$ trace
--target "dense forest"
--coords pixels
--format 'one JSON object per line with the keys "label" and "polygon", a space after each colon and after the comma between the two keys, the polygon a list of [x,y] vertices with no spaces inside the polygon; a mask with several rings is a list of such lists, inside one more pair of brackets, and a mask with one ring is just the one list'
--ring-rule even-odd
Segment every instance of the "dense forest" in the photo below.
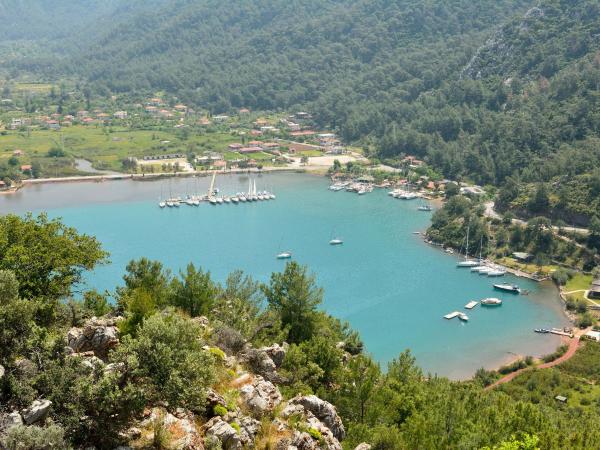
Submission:
{"label": "dense forest", "polygon": [[16,16],[34,18],[48,12],[47,17],[24,24],[5,27],[6,36],[45,44],[34,51],[4,53],[10,75],[31,74],[55,79],[76,78],[98,94],[168,92],[187,102],[217,113],[245,106],[258,110],[290,110],[303,107],[313,112],[318,125],[338,132],[347,141],[363,145],[371,155],[392,163],[406,153],[422,158],[449,178],[503,186],[509,177],[518,185],[500,206],[528,216],[523,204],[528,202],[537,182],[546,182],[551,201],[544,215],[585,226],[598,209],[596,190],[599,173],[591,171],[600,161],[598,150],[600,61],[600,8],[595,1],[526,0],[472,2],[458,1],[442,3],[419,0],[376,0],[218,1],[160,0],[133,3],[116,0],[89,8],[86,1],[69,2],[74,8],[62,15],[62,1],[52,8],[39,2],[1,2],[0,23],[10,23],[15,11],[31,9],[31,13]]}
{"label": "dense forest", "polygon": [[[600,345],[589,341],[572,360],[553,369],[531,370],[507,385],[490,391],[483,390],[499,376],[481,369],[472,381],[456,382],[422,372],[408,350],[401,353],[384,370],[368,354],[356,332],[319,309],[325,294],[308,268],[291,261],[265,285],[240,272],[234,272],[221,284],[208,272],[191,264],[175,275],[158,262],[143,258],[129,262],[121,285],[113,294],[113,301],[95,290],[83,290],[81,300],[72,298],[80,290],[83,272],[108,261],[99,241],[44,216],[1,216],[0,220],[0,448],[10,450],[36,450],[80,448],[112,449],[120,445],[148,449],[280,449],[293,445],[300,450],[369,450],[474,448],[490,449],[598,449],[600,424],[597,384],[600,379]],[[558,394],[570,397],[564,405],[553,399]]]}

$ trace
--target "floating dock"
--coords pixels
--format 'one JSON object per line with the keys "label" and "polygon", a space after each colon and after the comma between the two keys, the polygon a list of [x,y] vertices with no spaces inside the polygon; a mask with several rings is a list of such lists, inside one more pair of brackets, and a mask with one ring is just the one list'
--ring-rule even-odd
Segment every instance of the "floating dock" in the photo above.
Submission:
{"label": "floating dock", "polygon": [[465,305],[464,308],[467,309],[471,310],[472,309],[480,302],[477,301],[471,301]]}
{"label": "floating dock", "polygon": [[453,312],[448,314],[443,317],[448,320],[452,319],[456,317],[461,313],[457,311],[455,311]]}

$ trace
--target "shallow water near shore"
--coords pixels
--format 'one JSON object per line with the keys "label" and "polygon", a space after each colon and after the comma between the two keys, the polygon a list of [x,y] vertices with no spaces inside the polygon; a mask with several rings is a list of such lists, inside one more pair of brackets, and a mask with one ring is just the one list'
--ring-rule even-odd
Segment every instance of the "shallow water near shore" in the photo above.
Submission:
{"label": "shallow water near shore", "polygon": [[[364,196],[342,192],[328,192],[326,178],[303,174],[280,173],[254,177],[259,190],[268,189],[276,192],[277,200],[234,205],[158,208],[158,197],[207,191],[210,180],[206,178],[188,178],[147,182],[126,180],[122,181],[49,184],[30,186],[13,195],[0,196],[0,213],[48,212],[51,217],[59,217],[82,232],[96,236],[111,254],[111,263],[87,275],[88,286],[112,291],[120,283],[127,261],[143,256],[160,260],[175,272],[191,261],[210,271],[221,282],[231,270],[242,269],[265,283],[272,272],[282,270],[286,262],[275,259],[277,252],[290,250],[298,262],[308,265],[325,291],[323,309],[349,323],[360,332],[368,351],[383,365],[409,347],[425,371],[459,379],[469,377],[480,367],[494,368],[518,355],[539,356],[553,351],[560,342],[556,336],[533,334],[533,328],[568,325],[558,295],[553,286],[507,275],[504,279],[532,292],[527,297],[493,291],[492,284],[500,281],[471,273],[469,269],[456,269],[456,258],[427,245],[413,232],[426,230],[432,213],[417,212],[418,202],[391,199],[383,189]],[[502,298],[505,304],[497,308],[476,308],[467,312],[471,321],[443,320],[443,315],[453,311],[462,311],[466,302],[491,296]],[[244,175],[218,176],[217,184],[225,194],[248,190],[248,177]],[[342,246],[327,245],[333,235],[345,239]]]}

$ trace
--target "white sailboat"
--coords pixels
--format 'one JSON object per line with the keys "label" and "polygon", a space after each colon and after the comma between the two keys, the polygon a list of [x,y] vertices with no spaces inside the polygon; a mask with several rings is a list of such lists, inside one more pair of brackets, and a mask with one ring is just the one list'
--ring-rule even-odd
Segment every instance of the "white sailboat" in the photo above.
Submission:
{"label": "white sailboat", "polygon": [[474,259],[469,259],[468,252],[469,247],[469,243],[470,223],[467,229],[466,241],[465,256],[465,260],[457,263],[457,267],[462,268],[467,268],[476,267],[480,265],[479,261],[473,260]]}

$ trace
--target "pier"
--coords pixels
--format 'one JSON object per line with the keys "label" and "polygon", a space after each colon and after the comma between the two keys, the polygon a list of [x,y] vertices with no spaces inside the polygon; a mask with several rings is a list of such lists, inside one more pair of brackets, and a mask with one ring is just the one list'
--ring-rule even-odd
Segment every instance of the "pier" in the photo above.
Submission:
{"label": "pier", "polygon": [[450,320],[458,316],[459,316],[460,312],[459,311],[455,311],[453,312],[448,314],[444,316],[445,319]]}

